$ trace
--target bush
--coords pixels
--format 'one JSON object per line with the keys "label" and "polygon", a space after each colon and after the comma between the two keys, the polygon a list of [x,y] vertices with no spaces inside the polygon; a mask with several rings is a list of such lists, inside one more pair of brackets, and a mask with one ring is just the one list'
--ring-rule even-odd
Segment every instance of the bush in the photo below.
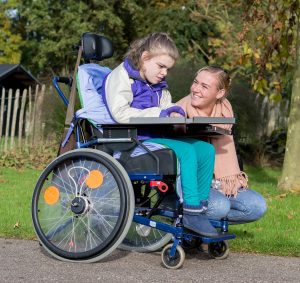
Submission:
{"label": "bush", "polygon": [[20,169],[22,168],[26,168],[42,170],[57,156],[58,148],[58,144],[57,139],[53,139],[53,142],[49,142],[39,145],[27,146],[21,149],[17,149],[12,151],[2,153],[0,157],[0,167],[8,167]]}

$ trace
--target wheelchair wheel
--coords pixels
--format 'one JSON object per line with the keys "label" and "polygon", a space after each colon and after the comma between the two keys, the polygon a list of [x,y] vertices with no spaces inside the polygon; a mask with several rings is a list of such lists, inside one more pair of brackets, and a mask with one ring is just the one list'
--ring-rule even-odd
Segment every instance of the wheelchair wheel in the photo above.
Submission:
{"label": "wheelchair wheel", "polygon": [[[153,252],[159,250],[169,243],[172,238],[172,234],[159,230],[155,228],[143,225],[138,223],[132,222],[131,226],[125,238],[119,248],[123,250],[133,251],[138,252]],[[167,196],[159,206],[158,209],[175,210],[177,195],[175,193]],[[154,221],[159,221],[171,225],[175,225],[175,219],[169,217],[158,215],[151,215],[150,219]],[[146,196],[144,195],[144,202],[148,203],[148,205],[151,209],[152,204],[157,202],[158,195],[156,190],[152,190],[149,195]],[[147,194],[146,189],[141,189],[142,194]],[[140,209],[136,205],[136,210]],[[144,215],[147,217],[147,214]]]}
{"label": "wheelchair wheel", "polygon": [[185,259],[185,253],[182,247],[177,245],[175,254],[172,258],[170,255],[170,254],[173,244],[169,244],[163,249],[162,254],[162,262],[165,267],[171,269],[176,269],[180,268],[183,264]]}
{"label": "wheelchair wheel", "polygon": [[225,259],[228,257],[229,253],[229,245],[227,241],[222,241],[218,242],[213,242],[208,244],[208,252],[210,256],[216,259],[220,260]]}
{"label": "wheelchair wheel", "polygon": [[110,254],[122,241],[126,235],[131,224],[134,210],[134,195],[131,182],[124,168],[113,158],[107,154],[93,149],[77,149],[63,154],[50,163],[41,175],[34,190],[32,202],[32,215],[33,223],[38,239],[45,249],[55,257],[62,260],[73,261],[95,262]]}

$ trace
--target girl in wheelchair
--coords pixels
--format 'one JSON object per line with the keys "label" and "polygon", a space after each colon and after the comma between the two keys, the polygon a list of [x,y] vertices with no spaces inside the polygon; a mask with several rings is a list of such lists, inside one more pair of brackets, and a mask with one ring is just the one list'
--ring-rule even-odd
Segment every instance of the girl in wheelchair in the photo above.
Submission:
{"label": "girl in wheelchair", "polygon": [[[167,84],[165,80],[169,69],[172,68],[179,55],[176,47],[172,39],[166,33],[152,33],[147,36],[132,43],[131,47],[125,56],[125,60],[106,77],[104,84],[104,88],[107,105],[111,115],[114,120],[119,123],[129,123],[129,119],[135,117],[172,117],[185,116],[184,110],[179,106],[174,105],[171,101],[171,96],[167,88]],[[186,138],[180,138],[172,139],[143,136],[144,140],[164,145],[170,148],[175,152],[180,164],[183,195],[183,226],[201,235],[209,237],[216,237],[219,235],[217,231],[211,224],[206,214],[208,203],[208,198],[213,174],[215,155],[214,147],[208,143],[194,139]]]}

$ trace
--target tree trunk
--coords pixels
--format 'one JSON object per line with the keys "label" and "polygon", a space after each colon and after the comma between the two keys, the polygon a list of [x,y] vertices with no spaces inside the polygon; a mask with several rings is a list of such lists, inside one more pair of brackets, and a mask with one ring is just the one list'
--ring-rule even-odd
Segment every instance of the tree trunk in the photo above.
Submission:
{"label": "tree trunk", "polygon": [[292,95],[290,107],[289,121],[288,123],[287,140],[282,175],[278,185],[280,189],[285,190],[295,190],[300,191],[300,156],[299,158],[300,150],[300,110],[299,112],[300,106],[300,49],[299,51],[300,43],[300,35],[299,31],[300,27],[298,22],[297,43],[297,52],[296,65],[293,84]]}

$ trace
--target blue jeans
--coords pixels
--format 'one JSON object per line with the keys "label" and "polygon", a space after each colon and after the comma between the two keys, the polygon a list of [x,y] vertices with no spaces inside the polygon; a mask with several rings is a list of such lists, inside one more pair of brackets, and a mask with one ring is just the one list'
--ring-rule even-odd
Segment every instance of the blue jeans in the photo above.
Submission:
{"label": "blue jeans", "polygon": [[265,213],[267,209],[266,202],[262,195],[255,191],[250,189],[244,190],[246,189],[241,188],[238,193],[236,197],[227,197],[223,194],[217,190],[212,188],[210,191],[207,215],[210,219],[217,220],[227,217],[231,224],[238,224],[252,222],[257,220],[261,218]]}

